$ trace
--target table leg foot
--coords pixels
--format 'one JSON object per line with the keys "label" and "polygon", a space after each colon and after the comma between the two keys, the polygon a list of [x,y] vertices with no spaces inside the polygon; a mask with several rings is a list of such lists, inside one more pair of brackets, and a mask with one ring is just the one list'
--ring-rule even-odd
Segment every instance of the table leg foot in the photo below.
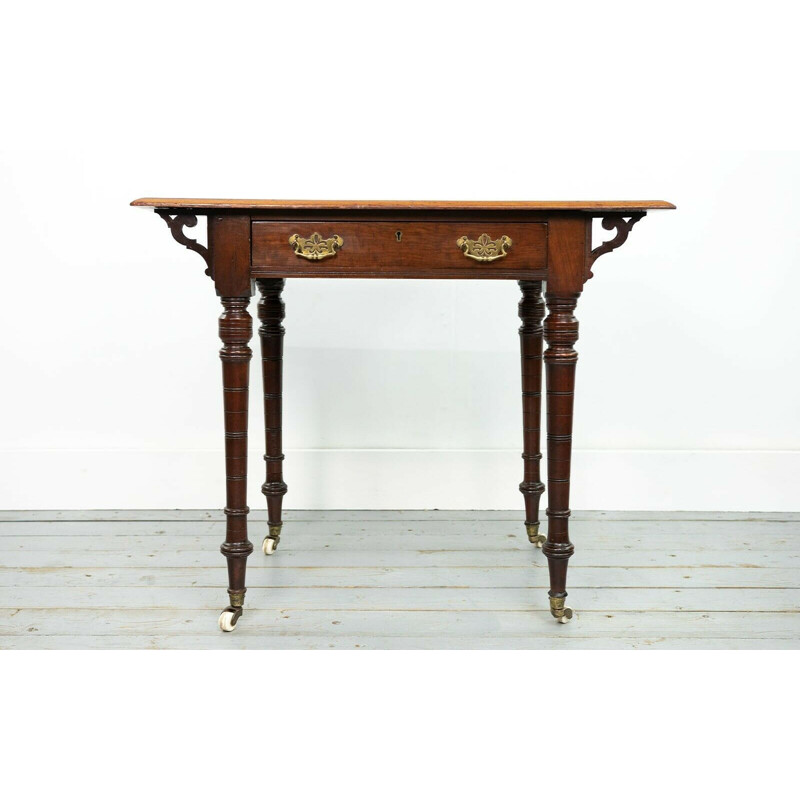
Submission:
{"label": "table leg foot", "polygon": [[235,628],[237,623],[243,612],[243,607],[244,597],[246,590],[230,590],[229,588],[228,592],[230,600],[230,605],[225,608],[220,615],[218,622],[220,629],[224,632],[232,632]]}
{"label": "table leg foot", "polygon": [[269,533],[264,539],[262,545],[262,552],[266,555],[270,555],[274,553],[278,546],[280,540],[280,536],[282,525],[282,523],[277,525],[269,525]]}
{"label": "table leg foot", "polygon": [[543,544],[546,540],[545,536],[539,533],[540,522],[530,523],[526,522],[525,525],[529,542],[538,548],[542,548]]}
{"label": "table leg foot", "polygon": [[553,616],[558,622],[566,624],[572,620],[573,616],[573,612],[572,608],[565,606],[565,599],[566,595],[559,597],[550,597],[550,609]]}
{"label": "table leg foot", "polygon": [[242,607],[227,606],[222,612],[219,618],[218,623],[221,631],[226,632],[232,632],[235,628],[237,623],[243,612]]}

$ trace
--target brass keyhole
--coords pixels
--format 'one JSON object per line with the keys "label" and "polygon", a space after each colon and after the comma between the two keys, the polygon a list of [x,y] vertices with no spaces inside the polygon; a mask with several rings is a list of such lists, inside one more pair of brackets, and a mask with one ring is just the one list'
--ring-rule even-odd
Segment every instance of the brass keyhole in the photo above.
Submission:
{"label": "brass keyhole", "polygon": [[398,242],[400,242],[402,238],[402,231],[398,230],[395,235]]}

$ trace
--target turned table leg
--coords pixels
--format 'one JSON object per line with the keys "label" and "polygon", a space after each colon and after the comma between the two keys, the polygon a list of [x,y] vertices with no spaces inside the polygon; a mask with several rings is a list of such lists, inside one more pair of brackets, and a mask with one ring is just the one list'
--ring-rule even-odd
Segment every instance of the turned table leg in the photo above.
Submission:
{"label": "turned table leg", "polygon": [[223,343],[220,353],[222,363],[225,431],[226,485],[226,538],[220,549],[227,560],[230,604],[220,615],[219,624],[222,631],[232,631],[241,615],[244,601],[246,560],[253,547],[247,536],[247,515],[249,511],[246,494],[249,364],[252,354],[248,344],[252,336],[252,319],[247,310],[250,297],[222,297],[223,312],[219,320],[219,335]]}
{"label": "turned table leg", "polygon": [[578,322],[573,313],[580,293],[558,293],[546,291],[548,315],[544,324],[544,337],[548,346],[544,354],[547,383],[547,424],[548,534],[542,550],[548,559],[550,578],[550,606],[552,615],[562,623],[572,618],[572,609],[565,607],[567,564],[575,549],[569,539],[568,525],[570,516],[569,499],[575,371],[578,355],[573,346],[578,338]]}
{"label": "turned table leg", "polygon": [[518,305],[522,325],[519,330],[521,362],[523,420],[523,443],[524,476],[519,488],[524,497],[526,514],[525,525],[529,541],[540,548],[546,538],[539,533],[539,511],[540,499],[545,487],[540,478],[540,467],[542,456],[540,447],[541,431],[541,405],[543,333],[542,322],[545,312],[541,281],[518,281],[523,296]]}
{"label": "turned table leg", "polygon": [[282,500],[288,489],[283,480],[282,425],[282,373],[284,328],[282,324],[285,314],[285,306],[281,296],[285,283],[284,279],[266,279],[256,281],[261,297],[258,304],[258,316],[261,323],[259,334],[261,343],[264,402],[266,479],[261,488],[268,505],[268,533],[263,542],[262,549],[266,555],[273,553],[280,540],[282,524]]}

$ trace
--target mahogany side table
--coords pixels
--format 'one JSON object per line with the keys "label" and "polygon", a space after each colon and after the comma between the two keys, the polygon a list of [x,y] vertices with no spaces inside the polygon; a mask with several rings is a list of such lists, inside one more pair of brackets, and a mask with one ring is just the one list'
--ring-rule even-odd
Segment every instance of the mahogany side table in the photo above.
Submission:
{"label": "mahogany side table", "polygon": [[[567,564],[575,549],[569,538],[569,499],[574,390],[578,325],[574,312],[585,282],[591,278],[594,261],[625,243],[633,225],[652,210],[676,208],[664,201],[613,202],[440,202],[239,200],[142,198],[131,204],[151,208],[166,222],[175,240],[201,255],[224,308],[219,320],[223,382],[226,473],[226,538],[220,549],[227,560],[230,601],[218,620],[222,631],[232,631],[243,612],[246,559],[254,549],[246,534],[248,509],[246,498],[249,371],[252,320],[247,308],[257,286],[264,396],[266,482],[261,486],[268,506],[268,532],[261,547],[267,556],[275,552],[282,534],[282,499],[288,488],[283,480],[282,426],[283,290],[286,278],[517,279],[523,296],[519,303],[522,387],[524,477],[520,487],[525,503],[525,525],[530,543],[542,548],[549,565],[551,614],[562,624],[572,619],[572,609],[565,607]],[[540,479],[540,436],[542,361],[546,370],[548,527],[546,538],[540,534],[539,503],[545,488]],[[198,214],[207,217],[208,247],[188,237],[184,229],[196,226]],[[592,218],[616,235],[592,249]]]}

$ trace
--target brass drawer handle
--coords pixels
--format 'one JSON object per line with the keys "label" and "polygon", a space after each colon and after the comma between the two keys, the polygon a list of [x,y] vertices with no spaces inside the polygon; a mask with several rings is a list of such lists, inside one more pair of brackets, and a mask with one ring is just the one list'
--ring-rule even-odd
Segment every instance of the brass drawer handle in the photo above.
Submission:
{"label": "brass drawer handle", "polygon": [[335,256],[344,243],[342,237],[335,235],[324,240],[318,232],[313,232],[309,238],[303,238],[298,234],[294,234],[289,238],[289,242],[293,247],[296,255],[310,260],[320,260],[326,258]]}
{"label": "brass drawer handle", "polygon": [[490,262],[507,256],[506,248],[510,248],[512,244],[511,238],[505,235],[496,240],[492,240],[487,234],[483,234],[476,240],[472,240],[465,236],[460,237],[455,244],[462,250],[465,256],[483,262]]}

